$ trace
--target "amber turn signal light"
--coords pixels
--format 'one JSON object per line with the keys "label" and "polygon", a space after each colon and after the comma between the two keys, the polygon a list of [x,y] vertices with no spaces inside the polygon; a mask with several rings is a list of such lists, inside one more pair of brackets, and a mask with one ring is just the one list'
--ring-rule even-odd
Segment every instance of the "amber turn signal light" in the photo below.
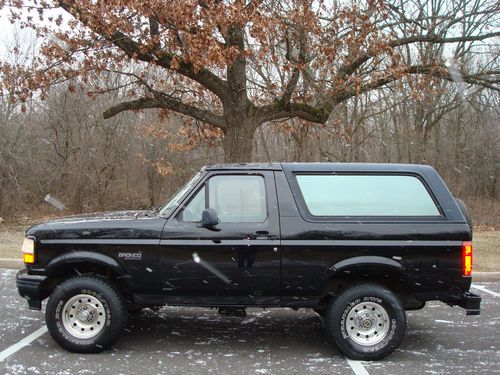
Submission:
{"label": "amber turn signal light", "polygon": [[25,264],[31,264],[35,263],[35,242],[33,239],[29,238],[25,238],[22,247],[23,260]]}

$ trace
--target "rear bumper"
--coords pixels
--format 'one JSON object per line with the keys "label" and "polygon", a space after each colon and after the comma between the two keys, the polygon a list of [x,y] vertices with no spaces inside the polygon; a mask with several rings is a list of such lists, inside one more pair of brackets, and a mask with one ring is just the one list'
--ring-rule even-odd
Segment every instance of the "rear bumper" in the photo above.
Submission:
{"label": "rear bumper", "polygon": [[451,300],[443,301],[448,304],[454,306],[458,306],[464,308],[466,311],[466,315],[480,315],[481,296],[468,292],[465,292],[460,296]]}
{"label": "rear bumper", "polygon": [[26,298],[30,309],[35,310],[41,310],[41,302],[43,298],[42,291],[42,287],[47,277],[40,275],[29,275],[25,268],[17,273],[16,279],[16,283],[19,293],[22,297]]}

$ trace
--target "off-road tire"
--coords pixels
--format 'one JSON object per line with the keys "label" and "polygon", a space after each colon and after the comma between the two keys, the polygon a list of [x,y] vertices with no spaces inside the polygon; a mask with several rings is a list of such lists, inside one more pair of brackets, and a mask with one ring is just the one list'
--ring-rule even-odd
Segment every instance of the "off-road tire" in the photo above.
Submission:
{"label": "off-road tire", "polygon": [[[100,352],[108,348],[115,342],[126,326],[128,315],[125,301],[115,287],[109,282],[99,278],[90,276],[82,276],[66,280],[56,287],[48,301],[45,314],[47,327],[54,340],[61,346],[70,352],[85,353],[95,353]],[[87,320],[77,319],[83,315]],[[78,337],[81,326],[81,337]]]}
{"label": "off-road tire", "polygon": [[397,297],[388,289],[380,285],[369,283],[361,283],[348,288],[332,299],[328,307],[325,319],[325,325],[328,339],[337,346],[340,351],[349,358],[357,360],[379,360],[392,353],[399,345],[404,337],[406,329],[406,314],[403,306]]}

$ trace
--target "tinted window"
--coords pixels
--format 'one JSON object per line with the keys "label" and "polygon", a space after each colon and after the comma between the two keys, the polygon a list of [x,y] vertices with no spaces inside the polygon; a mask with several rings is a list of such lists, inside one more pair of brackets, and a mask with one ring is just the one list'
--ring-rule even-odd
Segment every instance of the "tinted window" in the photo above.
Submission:
{"label": "tinted window", "polygon": [[[206,185],[191,199],[182,212],[182,220],[186,222],[197,222],[201,221],[202,213],[206,207],[213,208],[216,210],[221,222],[264,222],[267,217],[267,209],[264,179],[260,176],[250,175],[221,175],[211,177]],[[209,205],[206,204],[206,196],[205,191],[207,185],[209,194]]]}
{"label": "tinted window", "polygon": [[296,175],[297,181],[308,209],[312,215],[317,216],[440,216],[439,212],[428,192],[420,180],[414,176],[392,175]]}
{"label": "tinted window", "polygon": [[209,207],[216,210],[221,222],[264,222],[267,216],[266,203],[265,186],[263,177],[252,175],[222,175],[210,178],[209,183]]}

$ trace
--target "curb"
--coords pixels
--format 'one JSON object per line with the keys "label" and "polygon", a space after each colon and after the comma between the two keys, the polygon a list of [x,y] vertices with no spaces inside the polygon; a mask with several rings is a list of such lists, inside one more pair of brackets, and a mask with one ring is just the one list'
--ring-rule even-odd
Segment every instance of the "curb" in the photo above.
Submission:
{"label": "curb", "polygon": [[22,260],[18,259],[4,258],[0,258],[0,268],[15,269],[20,269],[24,268],[24,264]]}
{"label": "curb", "polygon": [[496,282],[500,281],[500,272],[474,272],[472,275],[472,281],[475,282]]}
{"label": "curb", "polygon": [[[472,275],[472,282],[500,282],[500,272],[474,272]],[[0,258],[0,268],[15,269],[20,269],[24,268],[24,264],[22,260],[18,259]]]}

